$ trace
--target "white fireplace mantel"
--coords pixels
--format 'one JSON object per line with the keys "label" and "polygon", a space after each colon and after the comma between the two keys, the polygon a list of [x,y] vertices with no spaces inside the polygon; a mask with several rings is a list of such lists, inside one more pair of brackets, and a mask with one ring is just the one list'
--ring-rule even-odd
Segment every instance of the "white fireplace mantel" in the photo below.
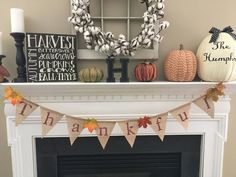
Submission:
{"label": "white fireplace mantel", "polygon": [[[169,110],[187,102],[203,94],[209,88],[214,87],[216,83],[202,82],[181,82],[177,83],[163,82],[139,83],[81,83],[7,83],[1,84],[0,91],[3,95],[3,89],[9,86],[22,93],[23,96],[41,105],[58,111],[65,114],[87,118],[92,117],[99,119],[111,119],[116,120],[137,118],[146,115],[155,115]],[[200,170],[200,177],[222,177],[222,173],[224,144],[227,138],[228,120],[228,115],[230,111],[230,94],[236,91],[236,83],[226,83],[226,89],[225,96],[220,99],[215,105],[215,118],[212,119],[205,113],[196,106],[192,104],[190,112],[190,118],[189,129],[186,131],[170,114],[168,118],[166,135],[202,135],[202,146]],[[8,144],[11,148],[13,171],[13,177],[37,177],[36,159],[35,152],[35,138],[41,137],[41,124],[40,113],[38,109],[34,112],[19,126],[15,128],[15,108],[6,100],[4,109],[7,121]],[[62,120],[49,132],[48,137],[64,137],[68,136],[65,120]],[[156,134],[150,129],[138,131],[138,136],[154,135]],[[119,127],[115,126],[112,136],[118,136],[122,135]],[[84,130],[81,136],[96,136]]]}

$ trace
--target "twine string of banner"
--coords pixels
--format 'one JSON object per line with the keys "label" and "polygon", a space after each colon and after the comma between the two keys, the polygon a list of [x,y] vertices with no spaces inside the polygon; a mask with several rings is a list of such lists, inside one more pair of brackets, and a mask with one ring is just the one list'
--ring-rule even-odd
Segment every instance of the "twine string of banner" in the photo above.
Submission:
{"label": "twine string of banner", "polygon": [[217,102],[220,96],[224,95],[224,91],[225,87],[222,82],[213,87],[206,90],[206,93],[191,101],[169,110],[169,111],[151,116],[146,116],[139,118],[135,119],[119,120],[97,120],[94,118],[89,118],[87,119],[79,117],[74,117],[48,108],[40,105],[23,97],[20,93],[16,91],[11,87],[7,87],[5,90],[5,100],[11,101],[12,105],[16,106],[16,127],[20,124],[33,112],[39,107],[41,112],[42,137],[45,137],[54,126],[64,117],[67,122],[68,133],[70,138],[71,146],[79,136],[84,129],[86,129],[91,133],[95,132],[103,148],[105,148],[108,141],[112,133],[115,124],[118,124],[131,147],[133,147],[137,133],[139,128],[146,128],[150,126],[153,130],[159,137],[163,141],[165,136],[165,132],[167,123],[168,113],[169,113],[187,130],[189,122],[190,116],[190,112],[191,104],[193,103],[208,114],[212,118],[214,118],[214,102]]}

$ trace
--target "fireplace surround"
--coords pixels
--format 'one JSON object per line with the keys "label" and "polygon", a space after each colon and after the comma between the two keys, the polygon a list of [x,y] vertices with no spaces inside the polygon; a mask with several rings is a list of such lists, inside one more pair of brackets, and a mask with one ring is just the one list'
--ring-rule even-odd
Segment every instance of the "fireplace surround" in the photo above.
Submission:
{"label": "fireplace surround", "polygon": [[159,141],[157,136],[141,136],[137,137],[134,147],[131,149],[128,143],[126,143],[124,137],[117,136],[109,138],[109,142],[105,150],[102,149],[97,139],[97,138],[86,137],[80,138],[71,148],[68,138],[47,138],[43,139],[39,138],[36,139],[36,152],[38,177],[80,177],[84,176],[89,177],[107,177],[112,176],[127,177],[131,176],[140,177],[190,177],[188,176],[195,177],[199,176],[200,154],[202,136],[196,135],[192,135],[190,136],[185,135],[181,136],[167,136],[164,142]]}
{"label": "fireplace surround", "polygon": [[[74,116],[85,117],[93,117],[100,120],[106,119],[119,120],[136,118],[146,115],[153,115],[164,112],[172,108],[185,103],[203,94],[206,89],[213,87],[217,83],[199,82],[184,83],[154,82],[152,83],[93,83],[89,84],[81,83],[49,83],[45,84],[39,83],[18,83],[10,84],[6,83],[1,85],[1,91],[7,86],[11,86],[16,90],[20,91],[26,98],[46,107],[56,110],[60,110],[66,114]],[[229,96],[236,88],[236,83],[226,83],[226,94],[215,105],[215,118],[211,119],[207,114],[194,105],[191,106],[189,127],[187,131],[169,114],[166,133],[168,139],[169,137],[174,138],[178,136],[197,136],[201,137],[201,143],[199,156],[200,162],[198,173],[198,177],[222,177],[223,154],[224,150],[224,143],[227,139],[228,120],[228,116],[230,109],[230,100]],[[11,149],[13,172],[13,177],[38,177],[37,160],[37,151],[36,145],[38,140],[41,140],[41,126],[40,111],[36,110],[19,126],[15,128],[15,108],[9,102],[5,102],[5,113],[7,121],[8,143]],[[64,138],[68,136],[65,119],[62,119],[50,132],[43,141],[55,138]],[[156,135],[150,128],[146,130],[139,130],[138,134],[138,138],[148,138]],[[82,138],[77,140],[78,144],[84,138],[93,140],[95,135],[84,130],[81,135]],[[112,138],[119,138],[122,134],[120,128],[116,125],[112,133]],[[123,136],[123,143],[127,143]],[[73,175],[64,177],[78,177]],[[135,150],[130,148],[130,152]],[[157,137],[154,138],[158,141]],[[100,152],[106,152],[106,150]]]}

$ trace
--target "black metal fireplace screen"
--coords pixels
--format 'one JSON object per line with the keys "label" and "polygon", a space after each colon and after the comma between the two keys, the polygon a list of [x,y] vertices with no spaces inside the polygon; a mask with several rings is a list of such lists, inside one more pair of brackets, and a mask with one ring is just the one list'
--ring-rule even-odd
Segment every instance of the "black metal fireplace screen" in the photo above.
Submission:
{"label": "black metal fireplace screen", "polygon": [[138,136],[133,148],[130,148],[124,137],[111,137],[105,150],[102,149],[97,139],[98,138],[79,138],[72,147],[70,146],[68,138],[47,138],[43,139],[37,137],[36,141],[37,171],[39,177],[199,177],[200,161],[201,137],[197,135],[191,136],[166,136],[164,142],[158,141],[156,136]]}

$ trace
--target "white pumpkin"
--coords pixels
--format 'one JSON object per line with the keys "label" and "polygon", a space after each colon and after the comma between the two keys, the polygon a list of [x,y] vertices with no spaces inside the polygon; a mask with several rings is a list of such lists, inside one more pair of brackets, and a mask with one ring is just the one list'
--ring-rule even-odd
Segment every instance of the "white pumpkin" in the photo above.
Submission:
{"label": "white pumpkin", "polygon": [[210,40],[212,35],[207,36],[202,42],[199,47],[197,52],[198,64],[198,74],[201,79],[207,81],[231,81],[236,80],[236,40],[231,37],[228,33],[223,32],[221,33],[220,33],[218,38],[216,42],[214,43],[209,43]]}

